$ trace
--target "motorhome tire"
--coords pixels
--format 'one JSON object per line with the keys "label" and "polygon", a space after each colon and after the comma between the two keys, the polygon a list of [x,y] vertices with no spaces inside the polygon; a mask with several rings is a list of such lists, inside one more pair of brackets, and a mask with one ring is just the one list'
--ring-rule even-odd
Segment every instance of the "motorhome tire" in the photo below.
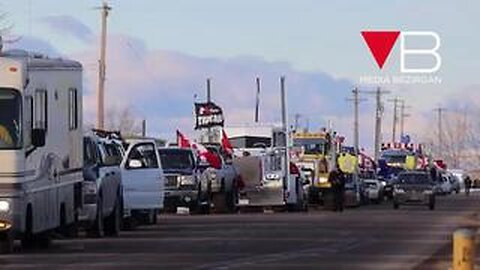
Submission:
{"label": "motorhome tire", "polygon": [[4,232],[0,233],[0,254],[8,254],[13,252],[14,239],[12,231],[6,231],[8,232]]}

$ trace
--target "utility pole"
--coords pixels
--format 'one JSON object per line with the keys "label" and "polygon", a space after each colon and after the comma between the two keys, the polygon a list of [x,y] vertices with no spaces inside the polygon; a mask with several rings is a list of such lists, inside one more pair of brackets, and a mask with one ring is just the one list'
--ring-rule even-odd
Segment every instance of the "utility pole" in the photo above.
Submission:
{"label": "utility pole", "polygon": [[[285,175],[288,176],[290,175],[290,159],[289,161],[290,156],[288,147],[289,143],[289,130],[288,126],[287,109],[286,93],[285,84],[285,78],[283,75],[280,79],[281,101],[282,123],[282,130],[284,134],[285,142],[284,141],[285,145],[284,144],[285,150],[285,157],[284,161]],[[284,186],[286,186],[287,177],[284,177]]]}
{"label": "utility pole", "polygon": [[409,117],[410,115],[411,114],[405,113],[405,109],[411,108],[411,106],[406,106],[405,103],[406,103],[405,100],[401,100],[400,115],[400,138],[403,138],[405,134],[404,126],[405,124],[405,118]]}
{"label": "utility pole", "polygon": [[104,94],[105,88],[106,66],[106,47],[107,25],[107,17],[111,8],[105,0],[101,8],[102,21],[101,24],[101,43],[100,50],[99,71],[99,75],[97,95],[97,129],[104,129],[105,122],[104,115]]}
{"label": "utility pole", "polygon": [[374,147],[374,155],[375,161],[378,161],[380,152],[380,148],[382,136],[382,119],[384,111],[384,105],[382,99],[382,95],[390,93],[390,91],[383,90],[379,87],[374,91],[362,91],[362,93],[370,94],[374,94],[376,97],[376,104],[375,125]]}
{"label": "utility pole", "polygon": [[359,149],[359,92],[358,88],[354,88],[352,92],[353,92],[354,100],[354,141],[355,153],[358,157]]}
{"label": "utility pole", "polygon": [[147,123],[146,119],[143,119],[142,122],[142,137],[144,138],[146,137],[147,129]]}
{"label": "utility pole", "polygon": [[301,115],[302,114],[296,113],[294,116],[294,129],[297,133],[299,126],[299,122]]}
{"label": "utility pole", "polygon": [[[207,103],[210,103],[211,101],[211,78],[207,78],[206,83],[207,88],[206,89]],[[207,134],[208,142],[211,143],[212,141],[212,134],[210,126],[207,130]]]}
{"label": "utility pole", "polygon": [[348,99],[346,100],[353,101],[354,105],[354,119],[353,123],[354,143],[354,151],[357,156],[359,152],[359,103],[366,99],[360,99],[359,95],[360,93],[359,89],[355,87],[352,91],[353,97],[352,99]]}
{"label": "utility pole", "polygon": [[396,137],[396,131],[398,120],[398,106],[401,101],[401,99],[397,97],[396,97],[393,99],[389,100],[389,102],[393,102],[394,106],[393,109],[393,114],[392,133],[392,142],[395,143]]}
{"label": "utility pole", "polygon": [[256,99],[255,116],[255,123],[258,123],[259,121],[259,114],[260,98],[260,94],[261,86],[260,79],[258,76],[256,79],[257,92],[256,93]]}
{"label": "utility pole", "polygon": [[438,128],[438,151],[438,156],[441,157],[443,156],[442,147],[443,149],[443,137],[442,120],[443,114],[446,110],[446,108],[439,107],[433,110],[437,112]]}

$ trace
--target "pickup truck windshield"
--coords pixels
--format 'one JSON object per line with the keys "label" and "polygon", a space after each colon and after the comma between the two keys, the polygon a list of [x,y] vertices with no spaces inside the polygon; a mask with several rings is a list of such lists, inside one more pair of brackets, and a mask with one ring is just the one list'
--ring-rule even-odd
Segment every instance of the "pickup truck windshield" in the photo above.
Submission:
{"label": "pickup truck windshield", "polygon": [[0,150],[18,149],[22,147],[21,119],[21,97],[19,92],[13,89],[0,88]]}
{"label": "pickup truck windshield", "polygon": [[180,150],[178,149],[159,149],[160,158],[162,163],[162,166],[165,171],[180,170],[194,170],[194,162],[191,151]]}

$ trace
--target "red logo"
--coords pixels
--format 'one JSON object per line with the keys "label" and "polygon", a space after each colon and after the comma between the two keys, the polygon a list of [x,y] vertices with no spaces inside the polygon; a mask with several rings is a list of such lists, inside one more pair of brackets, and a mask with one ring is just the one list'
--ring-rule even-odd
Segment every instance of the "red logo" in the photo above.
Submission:
{"label": "red logo", "polygon": [[361,33],[365,41],[376,61],[380,69],[382,69],[384,64],[388,57],[397,39],[400,34],[400,31],[362,31]]}

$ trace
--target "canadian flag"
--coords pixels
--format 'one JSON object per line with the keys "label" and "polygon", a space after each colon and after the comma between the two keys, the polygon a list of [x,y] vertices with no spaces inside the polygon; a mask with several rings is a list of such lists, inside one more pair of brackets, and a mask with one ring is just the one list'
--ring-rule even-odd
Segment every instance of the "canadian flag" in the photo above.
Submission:
{"label": "canadian flag", "polygon": [[177,131],[177,144],[179,148],[191,148],[192,145],[191,144],[189,139],[183,134],[178,130]]}
{"label": "canadian flag", "polygon": [[222,139],[221,141],[222,147],[228,154],[232,155],[233,153],[233,146],[231,144],[225,131],[223,129],[222,134]]}

